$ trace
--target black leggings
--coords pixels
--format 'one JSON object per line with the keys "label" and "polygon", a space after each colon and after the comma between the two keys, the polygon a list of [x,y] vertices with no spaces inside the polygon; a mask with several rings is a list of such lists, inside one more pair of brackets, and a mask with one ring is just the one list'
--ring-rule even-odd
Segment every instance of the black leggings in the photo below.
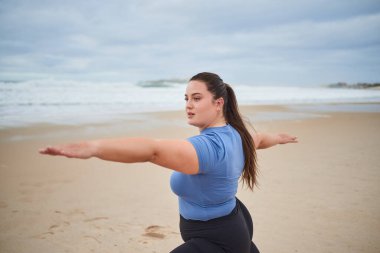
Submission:
{"label": "black leggings", "polygon": [[175,249],[170,253],[252,253],[259,253],[259,251],[252,241],[253,231],[253,224],[252,219],[247,209],[240,200],[236,199],[236,206],[232,212],[226,216],[206,221],[202,221],[188,220],[180,216],[180,228],[182,239],[186,242]]}

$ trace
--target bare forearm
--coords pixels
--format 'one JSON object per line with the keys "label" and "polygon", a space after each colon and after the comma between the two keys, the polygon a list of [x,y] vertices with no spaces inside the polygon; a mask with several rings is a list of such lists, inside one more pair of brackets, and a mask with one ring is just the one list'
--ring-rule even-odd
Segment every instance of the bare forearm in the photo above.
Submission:
{"label": "bare forearm", "polygon": [[255,144],[257,141],[256,148],[259,149],[263,149],[268,148],[274,146],[278,144],[297,143],[298,141],[297,137],[288,134],[282,133],[270,134],[272,133],[257,133],[254,137],[255,141]]}
{"label": "bare forearm", "polygon": [[271,147],[276,145],[279,144],[279,136],[278,134],[262,133],[257,133],[259,141],[258,149],[263,149]]}
{"label": "bare forearm", "polygon": [[110,139],[98,140],[89,142],[89,144],[92,148],[93,152],[92,156],[105,160],[119,162],[129,163],[140,162],[144,162],[151,161],[155,154],[155,150],[154,148],[156,141],[152,139],[142,138],[127,138],[123,139]]}

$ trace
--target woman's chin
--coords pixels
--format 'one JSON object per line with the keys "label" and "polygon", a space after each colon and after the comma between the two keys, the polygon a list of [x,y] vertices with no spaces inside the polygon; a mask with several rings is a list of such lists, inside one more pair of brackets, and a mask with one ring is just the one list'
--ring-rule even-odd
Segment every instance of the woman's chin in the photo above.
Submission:
{"label": "woman's chin", "polygon": [[197,125],[194,121],[193,119],[189,118],[187,121],[188,124],[196,127]]}

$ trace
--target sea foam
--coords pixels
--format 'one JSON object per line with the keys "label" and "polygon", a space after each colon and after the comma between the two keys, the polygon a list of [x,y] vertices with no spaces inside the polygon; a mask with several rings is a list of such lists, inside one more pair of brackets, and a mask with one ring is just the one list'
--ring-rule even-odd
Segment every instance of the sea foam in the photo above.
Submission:
{"label": "sea foam", "polygon": [[[0,82],[0,128],[23,126],[40,123],[63,124],[74,124],[103,122],[114,119],[121,119],[128,114],[135,113],[174,110],[183,110],[185,106],[184,95],[187,83],[183,80],[161,80],[135,83],[121,82],[94,82],[59,80],[33,80],[20,82]],[[283,86],[262,86],[232,85],[236,93],[237,98],[240,105],[258,105],[279,104],[286,105],[332,103],[347,103],[358,102],[362,103],[375,102],[380,102],[380,90],[358,89],[342,89],[323,87]]]}

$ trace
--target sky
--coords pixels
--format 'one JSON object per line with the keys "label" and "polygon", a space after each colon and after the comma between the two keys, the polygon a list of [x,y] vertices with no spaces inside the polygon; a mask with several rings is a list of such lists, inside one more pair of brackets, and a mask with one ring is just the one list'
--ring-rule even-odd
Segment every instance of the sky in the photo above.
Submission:
{"label": "sky", "polygon": [[380,82],[380,0],[245,0],[226,1],[222,0],[199,1],[171,0],[114,0],[110,1],[46,0],[0,0],[0,80],[24,80],[43,79],[136,82],[144,80],[179,78],[187,79],[200,72],[206,71],[218,73],[225,82],[252,85],[318,85],[339,82]]}

